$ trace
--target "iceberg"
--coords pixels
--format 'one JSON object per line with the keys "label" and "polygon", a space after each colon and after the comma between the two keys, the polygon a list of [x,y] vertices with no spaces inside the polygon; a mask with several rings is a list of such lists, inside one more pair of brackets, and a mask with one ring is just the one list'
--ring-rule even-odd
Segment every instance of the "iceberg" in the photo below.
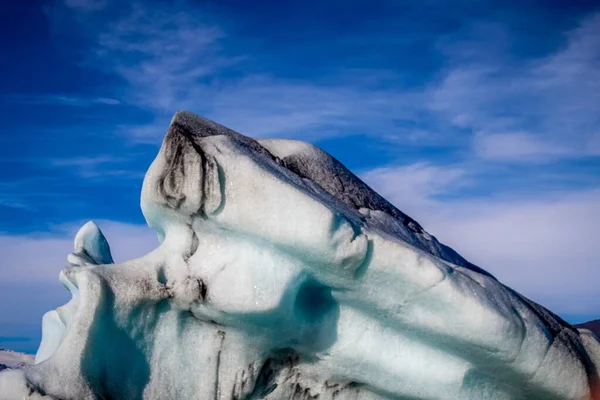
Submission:
{"label": "iceberg", "polygon": [[158,232],[159,247],[140,258],[114,264],[106,238],[92,221],[83,226],[75,238],[74,251],[58,277],[73,297],[67,304],[44,315],[43,337],[34,366],[0,373],[0,399],[339,399],[540,399],[600,399],[600,342],[592,332],[575,328],[549,311],[511,289],[446,246],[362,182],[337,160],[312,144],[291,140],[256,140],[184,110],[175,114],[158,154],[145,176],[140,203],[147,224]]}
{"label": "iceberg", "polygon": [[31,365],[33,365],[34,361],[33,355],[28,354],[0,348],[0,371],[8,369],[16,369],[25,367]]}

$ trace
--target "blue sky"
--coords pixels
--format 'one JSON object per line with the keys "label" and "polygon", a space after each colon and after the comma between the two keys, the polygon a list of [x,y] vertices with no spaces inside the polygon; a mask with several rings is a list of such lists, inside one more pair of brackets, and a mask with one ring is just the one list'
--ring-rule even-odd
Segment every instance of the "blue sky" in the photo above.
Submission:
{"label": "blue sky", "polygon": [[0,238],[0,345],[32,351],[38,346],[40,315],[68,299],[57,279],[78,227],[93,218],[106,233],[117,260],[141,255],[156,245],[155,234],[145,227],[138,203],[143,175],[157,151],[173,112],[188,109],[251,136],[297,138],[315,143],[334,155],[437,237],[514,288],[574,322],[600,317],[600,256],[597,250],[600,214],[600,6],[594,1],[286,1],[143,1],[119,2],[107,0],[3,1],[0,29]]}

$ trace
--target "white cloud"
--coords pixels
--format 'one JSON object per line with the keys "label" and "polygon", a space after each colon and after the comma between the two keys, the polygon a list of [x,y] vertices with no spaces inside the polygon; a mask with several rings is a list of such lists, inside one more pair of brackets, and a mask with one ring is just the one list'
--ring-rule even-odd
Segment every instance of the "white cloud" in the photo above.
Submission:
{"label": "white cloud", "polygon": [[[12,282],[32,284],[50,282],[57,282],[58,274],[67,263],[66,258],[69,253],[73,251],[73,240],[78,229],[86,221],[56,227],[53,232],[29,233],[25,235],[0,234],[0,253],[2,257],[0,264],[0,273],[4,284]],[[105,235],[109,243],[113,257],[117,262],[141,256],[159,246],[155,232],[146,226],[129,224],[118,222],[101,220],[96,222]]]}
{"label": "white cloud", "polygon": [[431,103],[430,108],[457,127],[470,129],[481,134],[474,136],[474,146],[480,156],[506,161],[552,161],[557,158],[597,155],[597,150],[589,145],[594,142],[600,122],[600,115],[597,110],[600,98],[600,13],[585,18],[577,28],[567,33],[564,47],[553,53],[539,58],[524,61],[512,59],[507,50],[506,38],[496,43],[487,34],[490,29],[481,26],[475,29],[473,35],[482,39],[460,42],[445,43],[442,49],[449,57],[450,66],[441,82],[430,88]]}
{"label": "white cloud", "polygon": [[441,167],[425,163],[417,163],[409,165],[377,168],[361,174],[361,178],[382,195],[392,201],[404,212],[408,214],[419,213],[424,209],[434,207],[437,203],[435,197],[467,185],[471,179],[464,169],[455,167]]}
{"label": "white cloud", "polygon": [[573,150],[559,144],[549,142],[543,139],[531,134],[523,132],[515,132],[511,133],[503,133],[487,134],[479,133],[475,135],[474,142],[475,153],[482,158],[493,161],[517,161],[522,162],[533,161],[546,161],[567,156],[572,156],[576,155]]}
{"label": "white cloud", "polygon": [[370,171],[362,175],[366,182],[420,223],[441,241],[449,245],[471,261],[492,273],[504,283],[559,313],[583,314],[596,312],[600,299],[598,284],[600,280],[600,254],[597,250],[597,241],[600,236],[600,189],[569,193],[545,194],[532,198],[468,198],[463,196],[458,200],[439,200],[440,195],[455,194],[461,190],[455,185],[461,181],[464,171],[438,166],[417,164],[401,167]]}

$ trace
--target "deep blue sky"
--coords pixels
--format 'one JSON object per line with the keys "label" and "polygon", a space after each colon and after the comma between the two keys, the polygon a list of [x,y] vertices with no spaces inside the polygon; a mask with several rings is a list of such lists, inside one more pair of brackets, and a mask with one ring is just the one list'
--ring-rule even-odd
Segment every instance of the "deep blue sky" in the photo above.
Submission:
{"label": "deep blue sky", "polygon": [[443,241],[514,288],[574,322],[600,316],[598,243],[600,214],[600,5],[595,1],[243,1],[143,1],[121,2],[106,0],[2,1],[0,20],[0,250],[5,255],[0,262],[0,346],[35,350],[41,314],[65,301],[66,292],[56,283],[76,228],[90,218],[98,221],[121,259],[139,255],[156,244],[139,211],[139,195],[144,172],[156,154],[171,115],[179,109],[189,109],[251,136],[288,137],[312,141],[331,153]]}

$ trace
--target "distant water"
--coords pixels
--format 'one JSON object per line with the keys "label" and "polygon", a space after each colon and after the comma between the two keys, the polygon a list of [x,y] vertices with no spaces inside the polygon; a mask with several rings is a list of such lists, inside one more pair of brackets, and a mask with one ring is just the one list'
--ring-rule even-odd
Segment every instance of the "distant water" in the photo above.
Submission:
{"label": "distant water", "polygon": [[7,349],[30,354],[35,354],[39,346],[41,339],[41,334],[36,337],[14,336],[0,336],[0,349]]}
{"label": "distant water", "polygon": [[35,354],[40,343],[41,339],[41,321],[37,323],[26,324],[22,323],[0,323],[0,348],[8,349],[31,354]]}

